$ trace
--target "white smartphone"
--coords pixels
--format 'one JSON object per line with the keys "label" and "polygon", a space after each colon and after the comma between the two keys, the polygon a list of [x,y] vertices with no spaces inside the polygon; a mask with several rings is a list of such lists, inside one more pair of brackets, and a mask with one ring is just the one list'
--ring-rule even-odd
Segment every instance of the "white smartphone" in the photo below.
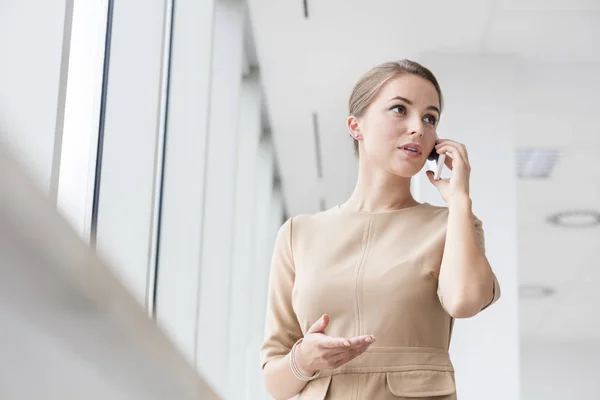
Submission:
{"label": "white smartphone", "polygon": [[445,163],[446,154],[438,154],[434,146],[434,148],[428,157],[428,164],[430,165],[430,169],[434,171],[434,180],[438,180],[441,179],[442,170]]}

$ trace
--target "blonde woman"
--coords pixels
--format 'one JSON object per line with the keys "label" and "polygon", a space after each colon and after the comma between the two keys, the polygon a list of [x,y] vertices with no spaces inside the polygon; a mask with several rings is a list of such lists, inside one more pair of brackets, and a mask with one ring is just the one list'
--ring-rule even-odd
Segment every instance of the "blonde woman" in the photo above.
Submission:
{"label": "blonde woman", "polygon": [[[345,203],[314,215],[299,215],[288,220],[279,231],[272,262],[265,333],[261,356],[267,390],[275,399],[288,399],[298,395],[299,399],[331,400],[456,399],[454,369],[448,353],[454,318],[472,318],[500,297],[500,288],[485,254],[482,222],[473,215],[469,190],[470,168],[468,153],[465,145],[449,139],[438,138],[436,132],[442,109],[442,93],[436,78],[428,69],[415,62],[404,60],[379,65],[364,75],[356,85],[350,97],[347,124],[358,156],[359,170],[355,191]],[[447,208],[416,202],[410,191],[411,177],[420,172],[431,152],[447,155],[445,165],[452,170],[451,178],[438,180],[428,171],[428,177],[446,202]]]}

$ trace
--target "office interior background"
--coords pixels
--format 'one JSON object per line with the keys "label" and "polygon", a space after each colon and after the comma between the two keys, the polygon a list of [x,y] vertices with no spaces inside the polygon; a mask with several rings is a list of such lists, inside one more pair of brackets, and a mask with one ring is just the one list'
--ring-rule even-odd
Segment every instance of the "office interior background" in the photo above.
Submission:
{"label": "office interior background", "polygon": [[[215,399],[266,399],[258,355],[262,339],[271,253],[278,228],[289,216],[320,211],[344,202],[354,187],[357,164],[345,125],[347,100],[355,80],[379,62],[408,58],[430,67],[440,80],[446,104],[438,134],[464,142],[471,153],[473,211],[483,220],[489,258],[501,284],[503,296],[494,307],[473,319],[457,321],[451,349],[460,397],[465,400],[554,400],[595,399],[600,394],[600,267],[600,136],[595,118],[600,90],[600,2],[592,0],[367,1],[263,0],[1,0],[0,5],[0,137],[2,145],[85,245],[91,247],[124,290],[113,309],[139,311],[162,331],[193,376],[205,382]],[[143,354],[132,343],[148,341],[153,327],[140,320],[137,331],[125,334],[126,318],[111,318],[85,302],[87,293],[45,289],[61,268],[20,279],[19,291],[12,283],[17,273],[5,260],[2,264],[0,397],[4,399],[138,399],[176,398],[177,380],[156,353]],[[17,211],[23,213],[23,224],[44,230],[48,222],[36,208],[13,210],[3,201],[3,224]],[[442,205],[439,195],[422,173],[412,181],[416,200]],[[3,173],[3,194],[19,186]],[[109,303],[112,299],[95,296],[93,301]],[[89,276],[90,284],[106,281]]]}

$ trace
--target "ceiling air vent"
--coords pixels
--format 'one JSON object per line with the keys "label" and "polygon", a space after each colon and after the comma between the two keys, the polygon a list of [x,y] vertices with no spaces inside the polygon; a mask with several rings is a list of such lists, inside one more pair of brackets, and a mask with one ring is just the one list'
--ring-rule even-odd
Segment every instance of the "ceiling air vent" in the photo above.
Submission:
{"label": "ceiling air vent", "polygon": [[321,211],[325,211],[327,208],[325,199],[321,197],[319,201],[320,212]]}
{"label": "ceiling air vent", "polygon": [[548,217],[548,222],[554,225],[563,227],[582,228],[595,227],[600,226],[600,212],[589,210],[572,210],[554,214]]}
{"label": "ceiling air vent", "polygon": [[312,117],[313,125],[314,140],[316,165],[317,172],[317,176],[320,180],[323,178],[322,157],[321,148],[321,144],[319,128],[318,117],[316,113],[313,113]]}
{"label": "ceiling air vent", "polygon": [[545,147],[541,148],[533,147],[517,148],[517,173],[519,178],[524,179],[546,179],[550,177],[558,158],[558,149],[556,148]]}
{"label": "ceiling air vent", "polygon": [[551,287],[547,286],[539,285],[519,285],[519,297],[526,299],[539,299],[543,298],[552,297],[555,293],[555,289]]}

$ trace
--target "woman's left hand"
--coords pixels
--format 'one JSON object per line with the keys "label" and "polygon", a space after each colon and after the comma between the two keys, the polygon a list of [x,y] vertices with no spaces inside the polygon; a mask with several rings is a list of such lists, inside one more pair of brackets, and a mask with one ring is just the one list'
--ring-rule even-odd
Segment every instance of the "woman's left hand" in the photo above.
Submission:
{"label": "woman's left hand", "polygon": [[446,154],[445,164],[452,172],[451,178],[447,179],[433,180],[434,175],[432,171],[427,171],[427,175],[431,183],[436,187],[447,204],[454,198],[469,196],[469,185],[471,168],[469,162],[467,148],[461,143],[447,139],[439,139],[435,148],[438,154]]}

